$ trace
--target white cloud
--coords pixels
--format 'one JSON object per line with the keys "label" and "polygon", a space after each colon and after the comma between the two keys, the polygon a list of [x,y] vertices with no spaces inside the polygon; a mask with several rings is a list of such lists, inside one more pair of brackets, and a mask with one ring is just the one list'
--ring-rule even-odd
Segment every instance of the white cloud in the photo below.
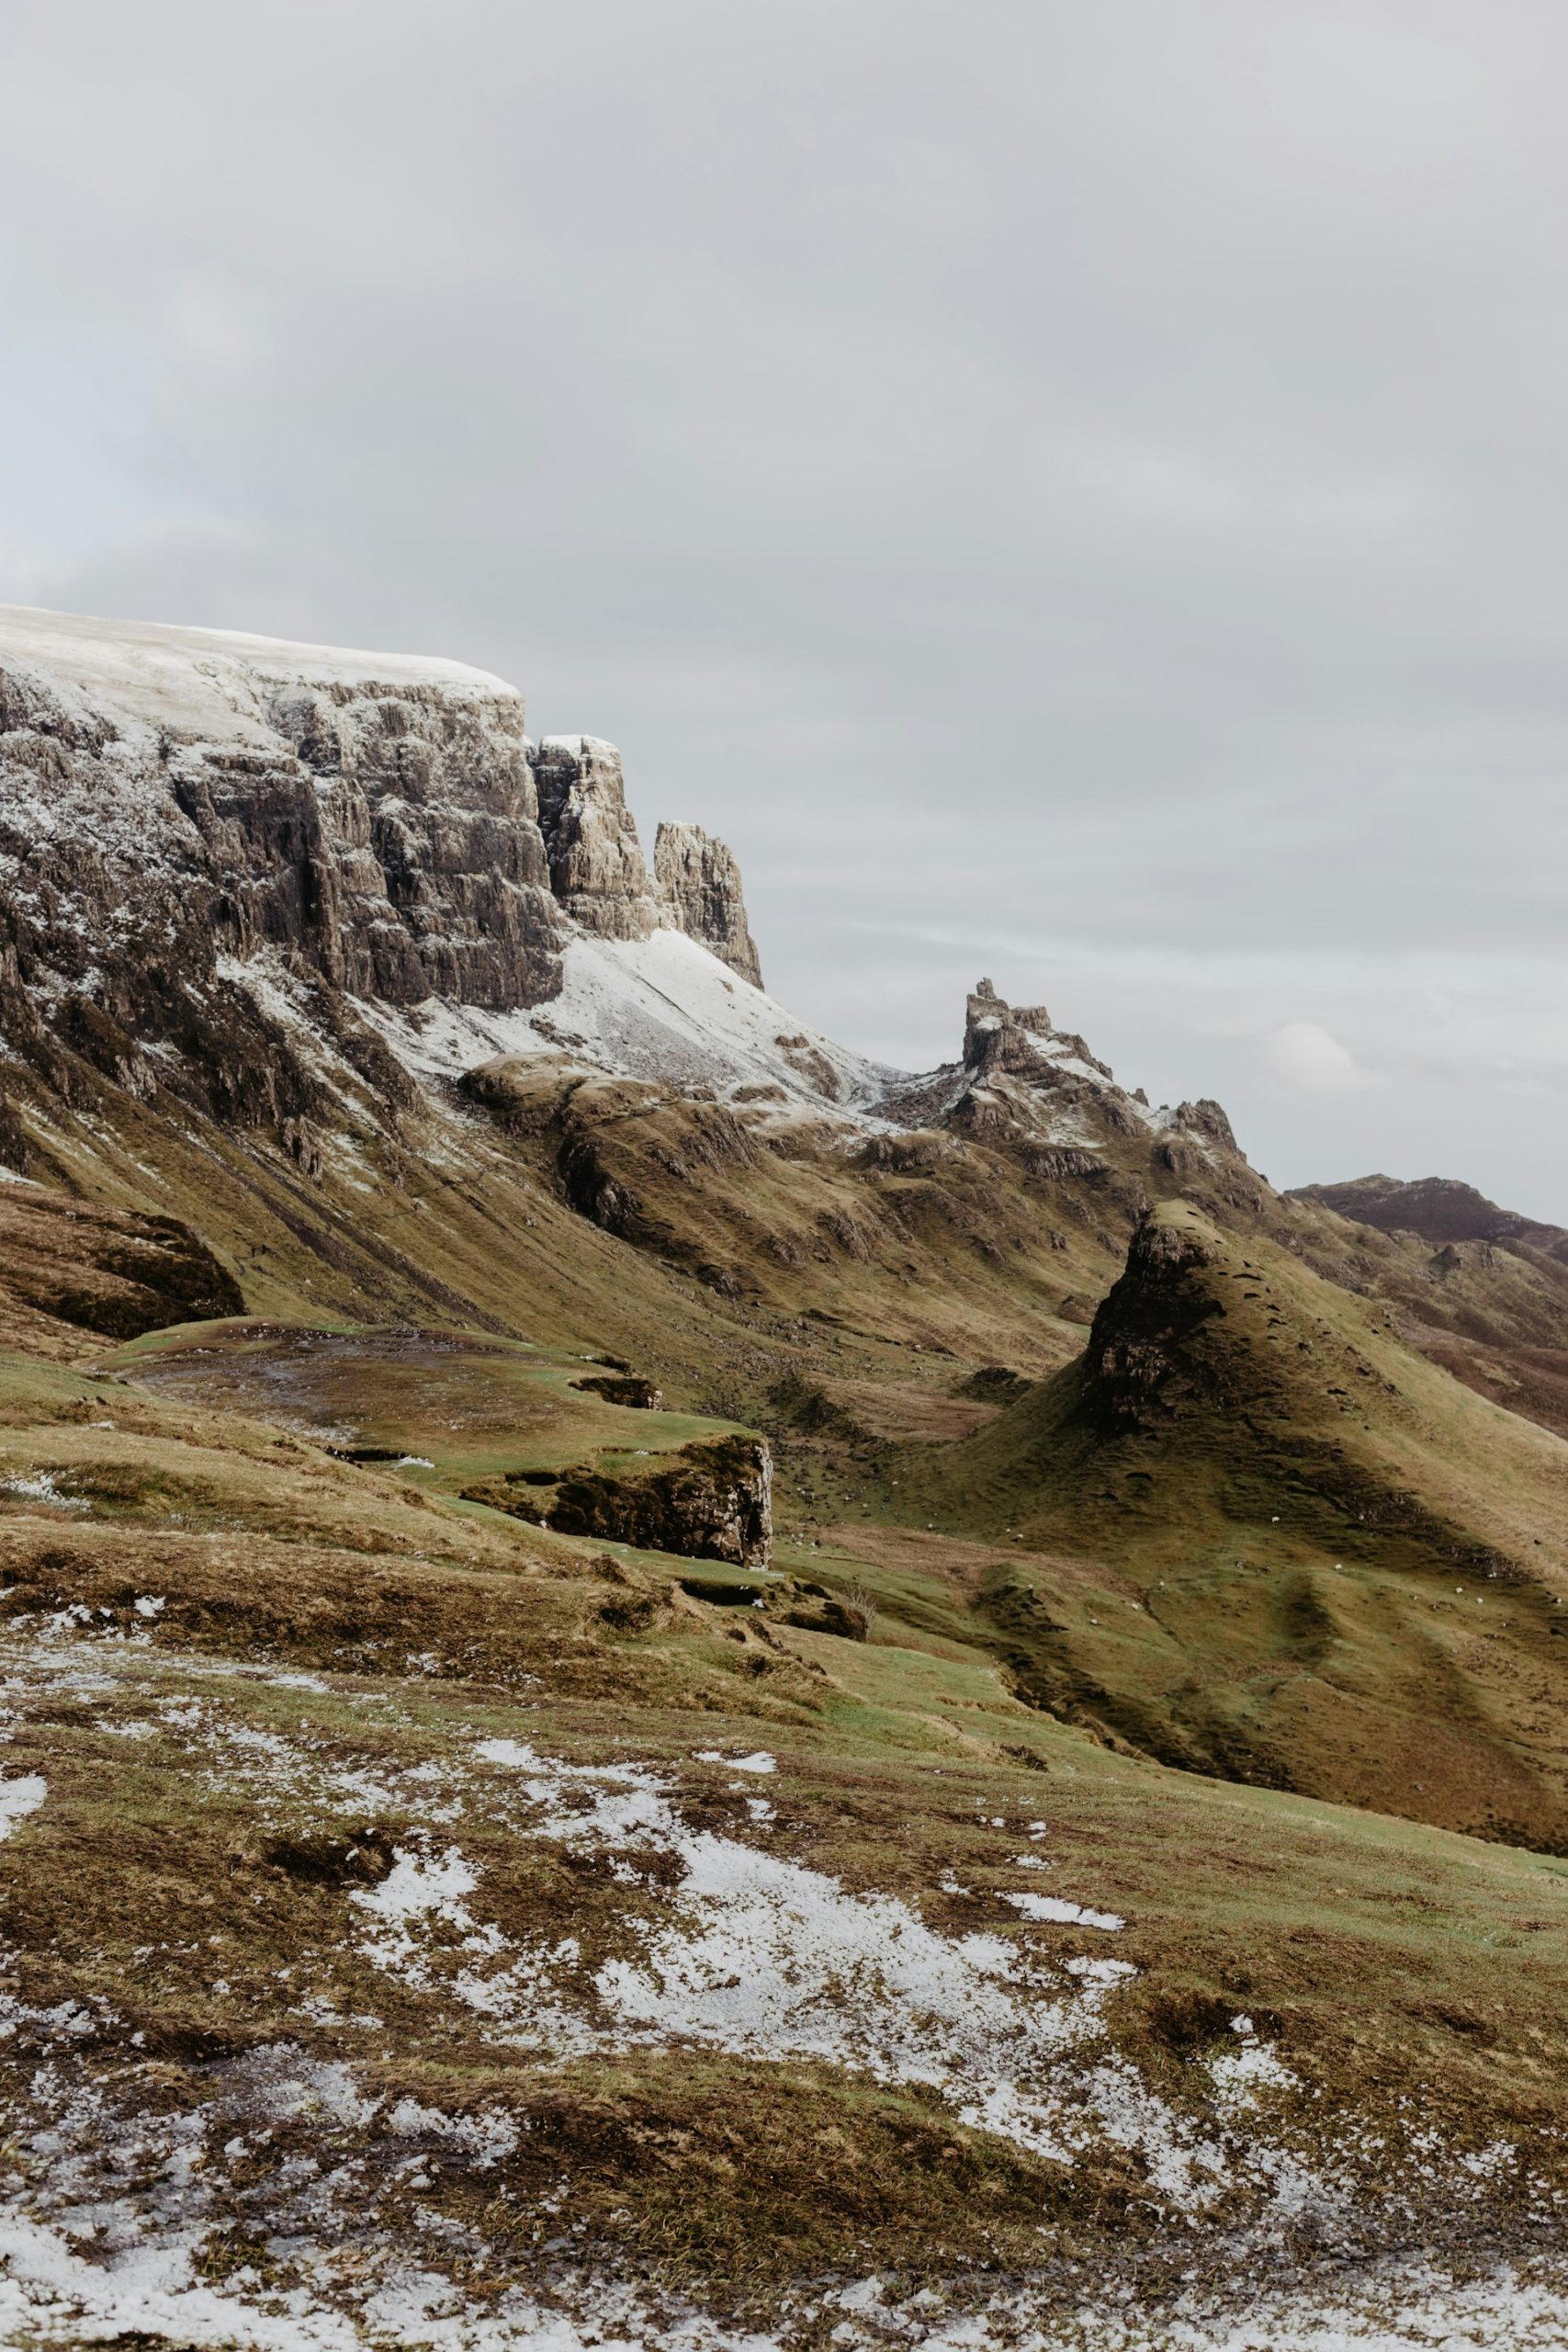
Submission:
{"label": "white cloud", "polygon": [[1311,1021],[1293,1021],[1281,1025],[1267,1038],[1265,1049],[1269,1066],[1277,1075],[1309,1093],[1339,1094],[1363,1090],[1373,1081],[1356,1060],[1350,1050],[1327,1029]]}

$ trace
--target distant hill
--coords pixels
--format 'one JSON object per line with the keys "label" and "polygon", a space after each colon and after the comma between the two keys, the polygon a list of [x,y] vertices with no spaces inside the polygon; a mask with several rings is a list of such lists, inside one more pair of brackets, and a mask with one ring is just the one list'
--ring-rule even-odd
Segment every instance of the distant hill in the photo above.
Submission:
{"label": "distant hill", "polygon": [[[1420,1241],[1433,1246],[1421,1279],[1377,1283],[1383,1295],[1398,1300],[1403,1338],[1480,1394],[1568,1438],[1568,1230],[1503,1209],[1469,1184],[1430,1177],[1406,1182],[1378,1173],[1344,1183],[1303,1187],[1285,1196],[1373,1229],[1405,1251]],[[1319,1258],[1318,1271],[1336,1272]]]}
{"label": "distant hill", "polygon": [[1314,1184],[1294,1189],[1286,1197],[1315,1203],[1382,1231],[1412,1233],[1437,1245],[1474,1240],[1525,1243],[1568,1260],[1568,1230],[1503,1209],[1469,1184],[1438,1176],[1405,1182],[1379,1173],[1339,1183]]}

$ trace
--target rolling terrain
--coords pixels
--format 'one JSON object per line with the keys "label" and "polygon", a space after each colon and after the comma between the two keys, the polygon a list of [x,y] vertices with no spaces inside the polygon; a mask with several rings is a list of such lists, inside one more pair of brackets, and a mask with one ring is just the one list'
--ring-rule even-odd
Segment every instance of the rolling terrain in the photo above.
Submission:
{"label": "rolling terrain", "polygon": [[839,1046],[767,995],[729,853],[678,823],[644,861],[612,748],[586,736],[529,742],[513,690],[460,665],[0,613],[0,1647],[8,2156],[0,2293],[6,2340],[276,2346],[877,2344],[1153,2347],[1562,2342],[1568,1855],[1568,1453],[1551,1365],[1568,1343],[1562,1236],[1430,1185],[1271,1189],[1210,1100],[1153,1107],[1049,1016],[977,985],[944,1068],[901,1074]]}

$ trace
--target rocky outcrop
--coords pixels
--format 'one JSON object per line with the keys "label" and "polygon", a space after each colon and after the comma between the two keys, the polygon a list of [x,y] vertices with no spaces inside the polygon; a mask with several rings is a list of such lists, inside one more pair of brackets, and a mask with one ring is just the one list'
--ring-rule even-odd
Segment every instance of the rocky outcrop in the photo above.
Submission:
{"label": "rocky outcrop", "polygon": [[1033,1076],[1042,1068],[1042,1058],[1030,1041],[1030,1033],[1049,1033],[1049,1015],[1045,1007],[1014,1009],[1000,999],[989,978],[982,978],[967,1000],[962,1064],[967,1071],[982,1074],[998,1070]]}
{"label": "rocky outcrop", "polygon": [[1055,1032],[1046,1007],[1011,1007],[999,997],[989,978],[982,978],[967,1000],[963,1058],[964,1069],[984,1079],[998,1075],[1015,1076],[1051,1085],[1091,1072],[1110,1084],[1113,1076],[1108,1066],[1090,1054],[1081,1036]]}
{"label": "rocky outcrop", "polygon": [[766,1566],[772,1548],[772,1462],[765,1441],[738,1435],[693,1442],[671,1455],[650,1456],[645,1471],[610,1471],[592,1462],[555,1474],[537,1471],[482,1481],[464,1490],[465,1497],[570,1534],[620,1542],[683,1557],[712,1558],[744,1566]]}
{"label": "rocky outcrop", "polygon": [[1212,1098],[1201,1098],[1195,1102],[1184,1102],[1179,1105],[1175,1114],[1176,1124],[1223,1152],[1243,1158],[1231,1124],[1223,1107]]}
{"label": "rocky outcrop", "polygon": [[583,929],[604,937],[623,940],[646,940],[658,925],[659,913],[633,818],[626,805],[620,756],[614,746],[590,736],[553,736],[538,744],[533,761],[540,822],[547,849],[551,888],[567,914]]}
{"label": "rocky outcrop", "polygon": [[571,1383],[572,1388],[600,1396],[606,1401],[634,1409],[660,1410],[663,1403],[662,1392],[652,1383],[642,1377],[626,1373],[607,1373],[581,1378]]}
{"label": "rocky outcrop", "polygon": [[758,954],[749,928],[739,865],[728,845],[694,824],[661,822],[655,840],[655,876],[660,895],[677,928],[709,949],[739,975],[759,989],[763,985]]}
{"label": "rocky outcrop", "polygon": [[211,977],[224,955],[246,959],[269,944],[340,991],[411,1004],[434,994],[490,1007],[538,1002],[558,988],[560,926],[551,895],[518,694],[499,681],[457,664],[336,652],[213,632],[102,624],[13,609],[0,610],[0,877],[5,881],[9,945],[46,996],[79,988],[123,1023],[118,993],[145,1029],[152,1005],[132,1006],[113,976],[136,970],[149,989]]}
{"label": "rocky outcrop", "polygon": [[[1258,1193],[1224,1109],[1209,1097],[1152,1113],[1142,1089],[1130,1092],[1117,1083],[1109,1065],[1093,1054],[1081,1035],[1055,1030],[1045,1006],[1012,1007],[1001,999],[987,978],[967,998],[964,1036],[957,1088],[946,1109],[947,1123],[980,1139],[1046,1114],[1056,1133],[1055,1176],[1067,1174],[1061,1137],[1072,1130],[1094,1149],[1130,1139],[1149,1148],[1152,1168],[1197,1189],[1230,1185],[1234,1205],[1257,1207]],[[1036,1146],[1029,1145],[1035,1173],[1048,1172]]]}
{"label": "rocky outcrop", "polygon": [[1210,1278],[1214,1260],[1204,1236],[1192,1226],[1156,1213],[1145,1216],[1134,1232],[1125,1270],[1096,1311],[1083,1363],[1083,1397],[1090,1419],[1105,1433],[1156,1427],[1173,1414],[1219,1403],[1224,1386],[1213,1351],[1194,1347],[1200,1332],[1223,1310]]}

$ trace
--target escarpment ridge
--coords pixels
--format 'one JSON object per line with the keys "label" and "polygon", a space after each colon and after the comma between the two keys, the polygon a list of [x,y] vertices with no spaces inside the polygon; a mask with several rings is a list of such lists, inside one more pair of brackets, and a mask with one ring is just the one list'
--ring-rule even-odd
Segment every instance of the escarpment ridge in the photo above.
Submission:
{"label": "escarpment ridge", "polygon": [[912,1078],[846,1051],[766,997],[733,854],[695,825],[661,824],[650,870],[626,803],[619,753],[592,735],[527,738],[522,695],[498,678],[459,663],[4,607],[0,616],[0,1023],[6,1065],[0,1136],[17,1172],[66,1172],[36,1115],[45,1102],[80,1115],[128,1099],[170,1113],[175,1102],[288,1156],[314,1182],[339,1137],[367,1117],[383,1132],[411,1114],[419,1090],[495,1064],[591,1072],[717,1096],[753,1128],[822,1116],[841,1136],[924,1126],[1024,1128],[1043,1147],[1096,1150],[1104,1136],[1190,1132],[1185,1151],[1208,1149],[1188,1113],[1149,1114],[1075,1038],[1055,1036],[1043,1012],[1010,1014],[990,990],[958,1065]]}
{"label": "escarpment ridge", "polygon": [[[705,910],[654,896],[613,749],[584,737],[527,741],[522,696],[501,680],[457,662],[350,652],[215,631],[155,628],[3,607],[0,611],[0,872],[6,891],[6,978],[58,1008],[77,996],[137,1035],[125,1065],[157,1043],[178,1049],[191,1014],[177,1000],[268,949],[338,994],[409,1006],[434,997],[496,1010],[532,1006],[560,993],[562,947],[574,930],[633,940]],[[740,901],[735,864],[718,843],[729,899]]]}

